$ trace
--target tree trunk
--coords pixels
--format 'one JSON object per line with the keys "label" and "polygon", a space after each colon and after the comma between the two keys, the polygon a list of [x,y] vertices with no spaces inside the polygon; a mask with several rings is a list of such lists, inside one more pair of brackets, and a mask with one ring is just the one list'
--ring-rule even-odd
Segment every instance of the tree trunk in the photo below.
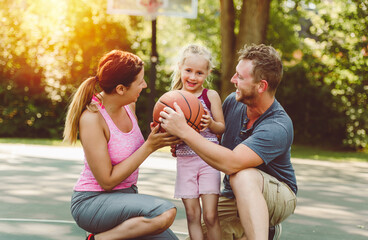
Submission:
{"label": "tree trunk", "polygon": [[235,68],[233,59],[237,56],[235,55],[236,47],[236,36],[234,31],[235,25],[235,13],[234,4],[232,0],[220,0],[221,16],[221,62],[221,80],[220,97],[224,100],[227,95],[234,90],[234,85],[229,81],[234,73]]}
{"label": "tree trunk", "polygon": [[235,33],[235,9],[233,0],[220,0],[221,12],[221,48],[222,52],[221,59],[222,63],[221,68],[221,85],[220,94],[223,101],[229,93],[233,92],[235,88],[230,81],[235,72],[235,68],[238,61],[238,57],[237,53],[244,45],[253,43],[258,44],[265,42],[269,17],[270,5],[270,0],[243,0],[241,12],[238,20],[239,22],[239,34]]}

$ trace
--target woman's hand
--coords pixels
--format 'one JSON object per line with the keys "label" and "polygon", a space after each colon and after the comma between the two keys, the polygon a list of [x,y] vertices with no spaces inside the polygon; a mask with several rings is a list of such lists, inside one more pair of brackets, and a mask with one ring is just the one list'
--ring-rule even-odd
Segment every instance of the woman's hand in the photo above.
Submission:
{"label": "woman's hand", "polygon": [[151,128],[151,132],[148,137],[146,143],[151,147],[152,151],[155,151],[163,147],[168,146],[179,144],[181,142],[179,138],[170,134],[171,133],[165,132],[163,133],[159,132],[160,125],[157,125],[153,127],[153,123],[150,124]]}
{"label": "woman's hand", "polygon": [[170,150],[173,157],[177,157],[176,152],[177,145],[171,145]]}

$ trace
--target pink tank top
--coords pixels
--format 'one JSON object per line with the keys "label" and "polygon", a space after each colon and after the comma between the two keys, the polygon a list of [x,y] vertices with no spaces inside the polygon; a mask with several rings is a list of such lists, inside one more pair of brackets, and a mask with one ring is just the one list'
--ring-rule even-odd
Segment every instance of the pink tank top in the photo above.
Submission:
{"label": "pink tank top", "polygon": [[[98,109],[104,118],[109,128],[110,134],[110,138],[108,144],[108,150],[110,157],[112,165],[115,165],[123,161],[135,152],[144,142],[144,138],[141,132],[136,119],[129,106],[128,105],[124,106],[124,107],[130,118],[133,124],[131,131],[127,133],[120,131],[114,123],[108,114],[103,105],[98,104]],[[74,188],[75,191],[105,191],[98,183],[89,167],[86,157],[84,160],[84,168]],[[138,168],[132,174],[113,189],[114,190],[128,188],[137,183],[138,173]]]}

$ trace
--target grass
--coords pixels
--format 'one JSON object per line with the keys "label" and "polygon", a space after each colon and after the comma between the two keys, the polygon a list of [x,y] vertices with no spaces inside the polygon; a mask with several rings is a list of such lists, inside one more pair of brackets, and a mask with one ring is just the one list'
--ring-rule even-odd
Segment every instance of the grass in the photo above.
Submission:
{"label": "grass", "polygon": [[[54,146],[75,146],[58,139],[37,139],[31,138],[33,139],[23,138],[0,138],[0,143],[19,144],[41,145]],[[81,145],[79,141],[75,144],[76,147],[80,147]]]}
{"label": "grass", "polygon": [[357,152],[352,151],[332,150],[332,149],[313,146],[297,145],[293,145],[292,147],[291,154],[293,158],[310,159],[316,160],[335,161],[355,161],[368,162],[368,153],[367,151]]}
{"label": "grass", "polygon": [[[292,145],[292,157],[295,158],[308,159],[328,161],[357,161],[368,162],[368,151],[362,152],[345,151],[337,150],[333,150],[325,148],[312,146],[296,145]],[[0,138],[0,143],[23,144],[43,145],[54,146],[73,146],[61,140],[57,139],[36,139],[14,138]],[[169,153],[171,148],[166,147],[159,150],[161,152],[165,152]],[[79,141],[74,146],[78,147],[82,146]]]}

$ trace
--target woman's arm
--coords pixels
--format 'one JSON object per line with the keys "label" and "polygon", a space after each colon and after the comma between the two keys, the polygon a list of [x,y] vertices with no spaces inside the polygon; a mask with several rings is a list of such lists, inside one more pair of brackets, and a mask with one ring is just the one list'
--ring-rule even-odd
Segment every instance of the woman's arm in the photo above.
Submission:
{"label": "woman's arm", "polygon": [[112,165],[110,157],[108,153],[108,149],[107,145],[109,137],[109,130],[104,120],[100,114],[87,111],[84,111],[80,120],[80,137],[86,158],[89,166],[93,174],[97,181],[104,190],[109,191],[119,184],[133,173],[152,152],[162,147],[178,143],[178,138],[166,133],[158,133],[158,125],[153,129],[146,142],[135,152],[129,157],[115,166]]}

